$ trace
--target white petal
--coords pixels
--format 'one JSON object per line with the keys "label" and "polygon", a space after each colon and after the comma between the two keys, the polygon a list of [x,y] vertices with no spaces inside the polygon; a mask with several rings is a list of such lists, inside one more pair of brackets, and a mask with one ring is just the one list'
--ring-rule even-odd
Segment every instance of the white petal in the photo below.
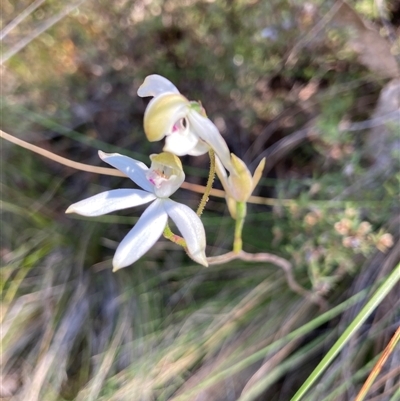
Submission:
{"label": "white petal", "polygon": [[106,191],[71,205],[66,211],[66,213],[75,213],[86,216],[97,216],[106,214],[118,210],[120,210],[148,203],[156,198],[154,194],[144,191],[136,189],[115,189],[117,190]]}
{"label": "white petal", "polygon": [[105,162],[109,164],[125,174],[135,183],[146,191],[153,192],[153,186],[146,177],[146,173],[147,173],[149,169],[145,164],[141,162],[126,156],[116,153],[109,154],[99,151],[99,157]]}
{"label": "white petal", "polygon": [[170,93],[179,93],[178,89],[167,79],[157,74],[153,74],[146,77],[143,83],[139,88],[137,94],[141,97],[145,97],[156,96],[160,94],[169,92]]}
{"label": "white petal", "polygon": [[189,254],[197,262],[205,266],[208,266],[205,254],[206,240],[204,227],[200,219],[194,211],[187,206],[168,199],[162,200],[166,211],[176,225],[186,242]]}
{"label": "white petal", "polygon": [[199,156],[204,154],[208,152],[210,148],[204,141],[200,140],[199,140],[196,145],[188,154],[192,156]]}
{"label": "white petal", "polygon": [[190,132],[186,131],[185,133],[181,133],[178,131],[167,136],[163,150],[164,151],[172,153],[178,156],[183,156],[189,154],[190,151],[195,148],[198,142],[197,136]]}
{"label": "white petal", "polygon": [[215,125],[207,118],[200,115],[199,113],[192,109],[188,114],[187,118],[188,118],[190,130],[205,142],[214,150],[216,154],[220,159],[222,163],[229,172],[232,168],[230,160],[230,154],[229,149],[225,141]]}
{"label": "white petal", "polygon": [[117,270],[130,265],[136,261],[148,251],[160,237],[167,223],[168,217],[160,200],[155,200],[145,211],[131,230],[125,237],[120,244],[117,249],[113,259],[113,271]]}

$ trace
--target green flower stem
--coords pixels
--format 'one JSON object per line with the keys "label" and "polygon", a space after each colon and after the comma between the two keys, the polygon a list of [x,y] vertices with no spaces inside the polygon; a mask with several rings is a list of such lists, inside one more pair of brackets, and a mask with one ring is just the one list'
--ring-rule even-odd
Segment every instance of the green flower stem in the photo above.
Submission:
{"label": "green flower stem", "polygon": [[246,215],[246,202],[236,202],[236,214],[235,229],[234,236],[233,251],[234,253],[238,253],[242,251],[242,232],[245,219]]}
{"label": "green flower stem", "polygon": [[207,203],[209,199],[209,195],[212,188],[213,183],[215,176],[215,153],[213,149],[209,149],[210,164],[210,168],[208,180],[206,186],[206,188],[199,205],[196,213],[197,213],[198,216],[201,216]]}
{"label": "green flower stem", "polygon": [[174,234],[171,230],[168,224],[167,224],[164,230],[163,235],[164,237],[173,242],[181,246],[186,249],[187,247],[186,242],[183,238],[178,235]]}

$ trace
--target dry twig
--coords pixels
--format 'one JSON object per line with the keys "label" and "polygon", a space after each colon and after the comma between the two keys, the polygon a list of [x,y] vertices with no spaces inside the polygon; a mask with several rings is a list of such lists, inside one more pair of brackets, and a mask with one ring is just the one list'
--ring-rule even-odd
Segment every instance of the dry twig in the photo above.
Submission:
{"label": "dry twig", "polygon": [[293,291],[319,305],[323,308],[326,306],[324,300],[316,294],[311,293],[298,284],[293,275],[292,268],[292,264],[287,260],[274,254],[266,253],[255,253],[257,254],[248,253],[243,250],[239,252],[234,252],[232,251],[225,254],[207,258],[209,265],[214,265],[223,264],[233,260],[237,259],[249,262],[263,262],[275,264],[280,267],[284,271],[288,285]]}

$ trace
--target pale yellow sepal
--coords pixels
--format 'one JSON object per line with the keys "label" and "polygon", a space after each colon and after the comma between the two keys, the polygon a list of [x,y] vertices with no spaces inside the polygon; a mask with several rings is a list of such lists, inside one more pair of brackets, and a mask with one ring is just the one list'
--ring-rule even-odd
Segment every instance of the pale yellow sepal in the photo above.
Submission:
{"label": "pale yellow sepal", "polygon": [[228,179],[232,197],[237,201],[242,202],[246,202],[249,197],[250,197],[253,190],[253,182],[251,174],[246,165],[242,160],[235,155],[231,153],[231,161],[233,168],[232,172]]}
{"label": "pale yellow sepal", "polygon": [[144,129],[147,139],[151,142],[161,140],[164,136],[173,132],[173,128],[175,123],[186,116],[188,106],[190,103],[185,97],[180,94],[166,93],[156,97],[149,103],[144,116]]}
{"label": "pale yellow sepal", "polygon": [[237,216],[237,202],[235,199],[228,195],[226,195],[225,198],[228,208],[230,214],[233,219],[236,220]]}
{"label": "pale yellow sepal", "polygon": [[266,160],[265,156],[260,162],[257,167],[253,175],[252,182],[253,180],[253,186],[252,193],[258,184],[262,176],[263,171],[265,167]]}

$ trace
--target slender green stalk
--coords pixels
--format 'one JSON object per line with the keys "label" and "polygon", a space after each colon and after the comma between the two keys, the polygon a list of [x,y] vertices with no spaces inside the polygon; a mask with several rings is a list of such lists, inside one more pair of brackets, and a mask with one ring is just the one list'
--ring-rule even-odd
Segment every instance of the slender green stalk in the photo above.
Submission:
{"label": "slender green stalk", "polygon": [[292,398],[291,401],[300,401],[306,393],[347,343],[350,339],[366,320],[380,303],[400,280],[400,262],[390,275],[389,275],[353,321],[333,346],[296,393]]}
{"label": "slender green stalk", "polygon": [[198,216],[201,216],[207,203],[209,199],[209,197],[212,187],[215,176],[215,154],[214,150],[210,149],[209,151],[210,163],[210,169],[205,191],[202,197],[196,213],[197,213]]}
{"label": "slender green stalk", "polygon": [[178,235],[174,234],[171,230],[168,224],[167,224],[164,230],[163,235],[164,237],[173,242],[185,248],[187,247],[186,242],[183,238]]}
{"label": "slender green stalk", "polygon": [[236,205],[236,213],[235,230],[234,235],[233,252],[235,253],[239,253],[242,249],[242,232],[245,219],[246,215],[246,203],[244,202],[237,202]]}

